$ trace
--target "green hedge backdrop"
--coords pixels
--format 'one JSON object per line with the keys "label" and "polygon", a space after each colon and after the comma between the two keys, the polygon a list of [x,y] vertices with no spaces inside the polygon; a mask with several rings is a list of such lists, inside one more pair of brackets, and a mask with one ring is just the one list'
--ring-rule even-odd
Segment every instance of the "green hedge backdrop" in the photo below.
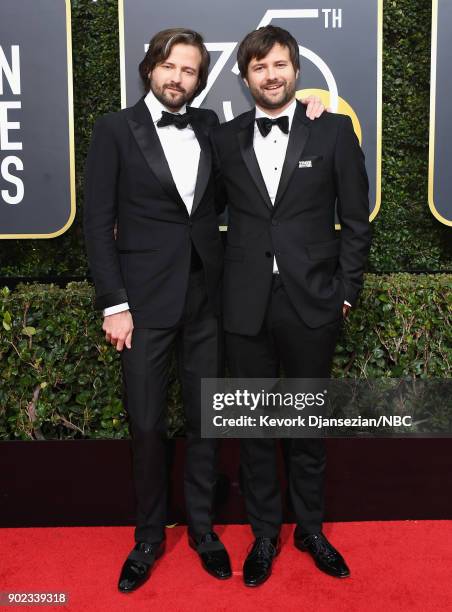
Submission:
{"label": "green hedge backdrop", "polygon": [[[3,382],[0,388],[0,439],[105,438],[127,437],[128,431],[121,399],[119,355],[104,339],[100,331],[99,315],[92,309],[93,291],[89,283],[71,283],[64,289],[49,285],[24,285],[9,293],[5,288],[0,298],[0,358]],[[337,349],[332,376],[375,378],[415,376],[420,378],[447,377],[451,364],[452,328],[452,275],[414,275],[401,273],[392,275],[367,275],[360,306],[345,324]],[[169,397],[169,430],[171,435],[182,430],[183,422],[178,385],[172,383]],[[444,418],[450,419],[450,410],[445,406]],[[175,368],[172,368],[172,382],[175,378]]]}
{"label": "green hedge backdrop", "polygon": [[[420,377],[450,377],[451,347],[451,274],[405,274],[411,271],[441,272],[452,269],[450,229],[440,224],[430,213],[427,198],[431,0],[384,0],[383,120],[382,207],[374,223],[374,236],[369,265],[360,306],[346,325],[339,344],[334,367],[334,376],[396,377],[408,375]],[[117,353],[103,340],[99,315],[92,308],[92,287],[87,283],[71,283],[65,289],[44,285],[25,285],[10,292],[5,288],[0,296],[0,439],[105,438],[119,438],[129,436],[121,399],[119,359]],[[72,0],[72,12],[77,190],[77,215],[73,225],[63,236],[50,240],[0,240],[0,277],[86,276],[87,270],[81,222],[83,202],[83,166],[93,124],[97,116],[120,107],[117,0]],[[170,391],[170,434],[181,431],[183,427],[178,384],[172,384]]]}

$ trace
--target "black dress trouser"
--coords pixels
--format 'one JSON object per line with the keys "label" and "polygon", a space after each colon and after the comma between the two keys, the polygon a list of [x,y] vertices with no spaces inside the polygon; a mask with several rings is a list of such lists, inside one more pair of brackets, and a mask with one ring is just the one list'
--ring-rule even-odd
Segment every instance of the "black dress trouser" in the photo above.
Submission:
{"label": "black dress trouser", "polygon": [[[317,328],[310,328],[305,325],[291,304],[279,275],[274,275],[271,293],[263,325],[259,333],[255,336],[226,333],[226,357],[230,375],[235,378],[278,378],[282,366],[286,376],[292,378],[329,378],[337,339],[343,321],[342,312],[338,313],[338,318],[332,322]],[[265,438],[241,439],[241,463],[245,500],[249,520],[255,536],[276,537],[279,533],[282,522],[282,508],[280,488],[277,471],[276,450],[277,440]],[[324,498],[323,489],[326,460],[324,440],[315,438],[287,439],[287,450],[290,493],[298,525],[303,535],[321,531],[324,511]]]}
{"label": "black dress trouser", "polygon": [[203,270],[197,270],[190,273],[183,315],[178,325],[167,329],[134,329],[131,350],[124,348],[121,357],[126,408],[129,416],[132,438],[133,474],[137,506],[135,540],[156,543],[162,541],[167,517],[167,499],[168,479],[166,462],[167,398],[170,358],[175,343],[185,416],[187,421],[184,485],[188,527],[191,534],[196,537],[211,530],[213,495],[216,476],[216,462],[217,440],[200,438],[201,424],[201,377],[219,377],[221,362],[221,334],[219,318],[213,313],[208,302]]}

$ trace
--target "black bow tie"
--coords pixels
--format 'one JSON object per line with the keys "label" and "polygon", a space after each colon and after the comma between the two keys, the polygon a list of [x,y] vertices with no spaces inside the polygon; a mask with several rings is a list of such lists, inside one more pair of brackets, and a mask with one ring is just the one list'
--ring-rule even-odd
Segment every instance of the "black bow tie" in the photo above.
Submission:
{"label": "black bow tie", "polygon": [[175,125],[177,129],[182,129],[186,128],[191,121],[188,113],[180,114],[176,114],[162,111],[162,115],[161,119],[157,123],[157,127],[164,127],[170,125]]}
{"label": "black bow tie", "polygon": [[289,116],[282,116],[275,119],[271,119],[266,117],[257,118],[256,120],[257,126],[262,136],[265,137],[269,134],[273,126],[277,125],[283,133],[288,134],[289,132]]}

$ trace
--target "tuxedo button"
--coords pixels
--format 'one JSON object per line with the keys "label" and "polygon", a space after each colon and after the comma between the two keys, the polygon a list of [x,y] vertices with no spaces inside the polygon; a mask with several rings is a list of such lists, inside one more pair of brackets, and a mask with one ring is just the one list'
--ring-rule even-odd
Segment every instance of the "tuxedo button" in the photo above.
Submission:
{"label": "tuxedo button", "polygon": [[271,222],[272,226],[278,226],[279,224],[280,223],[276,220],[274,219],[273,218]]}
{"label": "tuxedo button", "polygon": [[270,251],[266,251],[265,254],[265,256],[269,258],[272,257],[272,253]]}

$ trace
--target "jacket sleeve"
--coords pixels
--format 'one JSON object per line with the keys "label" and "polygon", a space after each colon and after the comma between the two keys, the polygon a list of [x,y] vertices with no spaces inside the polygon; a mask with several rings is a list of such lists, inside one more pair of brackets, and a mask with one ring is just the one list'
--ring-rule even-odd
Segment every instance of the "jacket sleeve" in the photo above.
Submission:
{"label": "jacket sleeve", "polygon": [[335,176],[337,195],[337,210],[341,228],[341,246],[339,260],[340,273],[345,289],[344,299],[353,306],[356,302],[363,283],[363,274],[369,252],[371,240],[371,231],[369,219],[368,178],[365,166],[364,154],[354,131],[351,119],[347,116],[343,116],[339,125],[335,153]]}
{"label": "jacket sleeve", "polygon": [[94,280],[96,292],[95,308],[102,309],[124,302],[128,300],[121,273],[116,245],[114,232],[117,215],[117,184],[119,172],[119,154],[109,115],[99,118],[95,125],[85,167],[84,232],[90,270]]}
{"label": "jacket sleeve", "polygon": [[217,116],[215,115],[216,119],[216,123],[210,132],[210,138],[212,153],[212,162],[213,174],[215,185],[215,207],[217,215],[221,215],[225,210],[227,203],[227,193],[223,177],[222,175],[220,161],[216,146],[214,134],[215,134],[215,130],[220,124]]}

